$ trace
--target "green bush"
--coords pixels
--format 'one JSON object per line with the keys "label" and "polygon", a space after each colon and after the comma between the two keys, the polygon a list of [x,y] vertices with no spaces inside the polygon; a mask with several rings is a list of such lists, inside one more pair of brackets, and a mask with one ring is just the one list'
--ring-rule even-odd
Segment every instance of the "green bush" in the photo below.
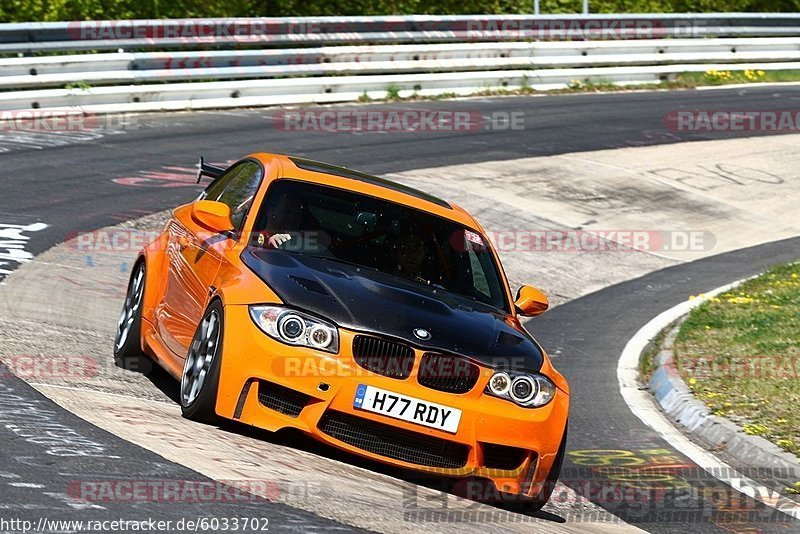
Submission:
{"label": "green bush", "polygon": [[[444,0],[436,1],[410,0],[0,0],[0,22],[87,20],[151,18],[270,16],[370,15],[393,14],[470,14],[493,13],[531,13],[533,0]],[[800,0],[590,0],[590,10],[594,13],[700,12],[737,12],[800,11]],[[541,12],[546,14],[577,13],[581,11],[581,0],[540,0]]]}

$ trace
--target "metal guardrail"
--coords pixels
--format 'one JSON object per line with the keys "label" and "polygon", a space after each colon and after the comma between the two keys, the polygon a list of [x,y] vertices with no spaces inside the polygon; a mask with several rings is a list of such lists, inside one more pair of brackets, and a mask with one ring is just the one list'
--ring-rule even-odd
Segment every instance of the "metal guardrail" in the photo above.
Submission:
{"label": "metal guardrail", "polygon": [[734,63],[800,61],[800,37],[784,38],[677,40],[558,42],[532,42],[341,47],[231,51],[135,53],[121,53],[0,59],[0,88],[29,88],[62,87],[66,84],[84,82],[91,85],[255,78],[270,78],[290,76],[325,76],[351,74],[387,74],[425,72],[449,72],[557,67],[584,67],[682,64],[716,62]]}
{"label": "metal guardrail", "polygon": [[[304,18],[284,19],[230,19],[226,27],[223,20],[195,19],[164,21],[115,21],[0,25],[0,51],[22,50],[35,56],[0,58],[0,110],[79,106],[93,112],[247,106],[312,102],[352,101],[366,96],[383,97],[390,85],[405,94],[472,93],[488,89],[529,87],[543,90],[563,87],[577,79],[625,84],[657,82],[685,71],[797,68],[800,60],[800,14],[761,15],[745,14],[709,15],[605,15],[564,17],[500,16],[448,16]],[[51,56],[53,50],[107,49],[116,48],[144,49],[158,47],[177,50],[156,52],[126,51]],[[750,32],[760,35],[792,35],[788,37],[712,38],[716,34],[746,35]],[[265,44],[295,44],[289,48],[250,48]],[[418,38],[424,41],[416,44],[380,44]],[[346,46],[313,46],[332,42],[359,43]],[[210,50],[192,51],[182,49],[201,44]],[[196,37],[175,36],[193,30]],[[669,38],[682,34],[693,38]]]}
{"label": "metal guardrail", "polygon": [[800,30],[800,14],[792,13],[768,14],[725,13],[721,14],[637,14],[581,15],[508,15],[341,17],[255,18],[103,21],[0,24],[0,54],[92,50],[202,47],[315,46],[327,44],[472,42],[516,41],[529,39],[554,40],[624,38],[769,37],[797,35]]}
{"label": "metal guardrail", "polygon": [[577,80],[600,80],[621,85],[655,83],[681,72],[700,72],[710,69],[720,70],[745,69],[773,70],[777,68],[800,69],[800,62],[776,64],[747,63],[741,64],[689,64],[623,67],[601,67],[531,70],[481,71],[468,73],[456,72],[410,74],[290,78],[154,85],[109,86],[89,89],[56,89],[14,92],[0,92],[0,110],[79,108],[87,113],[103,113],[245,107],[316,103],[353,102],[368,97],[377,99],[386,97],[388,87],[394,87],[401,97],[414,95],[431,96],[444,94],[467,95],[486,90],[531,88],[537,90],[561,89]]}

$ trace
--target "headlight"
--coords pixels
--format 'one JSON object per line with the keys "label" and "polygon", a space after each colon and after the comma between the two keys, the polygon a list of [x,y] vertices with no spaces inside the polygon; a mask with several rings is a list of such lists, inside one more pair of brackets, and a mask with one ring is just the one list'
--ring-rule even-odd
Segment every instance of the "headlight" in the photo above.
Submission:
{"label": "headlight", "polygon": [[279,306],[251,305],[249,309],[250,315],[255,324],[264,332],[271,337],[277,340],[290,345],[303,346],[334,353],[338,353],[339,346],[338,329],[332,324],[301,312]]}
{"label": "headlight", "polygon": [[511,378],[506,372],[496,372],[491,378],[488,385],[489,390],[496,396],[505,396],[509,391],[511,384]]}
{"label": "headlight", "polygon": [[493,374],[488,383],[485,392],[491,395],[509,400],[520,406],[536,408],[547,404],[555,397],[556,386],[545,376],[541,374],[532,374],[509,371],[498,371]]}

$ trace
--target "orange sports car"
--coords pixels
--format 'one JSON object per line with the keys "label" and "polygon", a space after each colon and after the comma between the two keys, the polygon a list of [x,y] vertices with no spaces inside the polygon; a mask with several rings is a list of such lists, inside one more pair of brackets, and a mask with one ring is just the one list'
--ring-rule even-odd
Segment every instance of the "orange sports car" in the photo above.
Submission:
{"label": "orange sports car", "polygon": [[479,224],[463,209],[421,191],[357,171],[295,157],[256,153],[224,169],[199,161],[198,182],[204,175],[213,179],[197,200],[175,209],[161,236],[143,250],[133,268],[115,340],[116,363],[128,369],[154,361],[180,381],[180,403],[184,417],[208,423],[223,418],[272,431],[291,427],[340,449],[394,466],[463,480],[472,499],[512,498],[535,510],[546,503],[558,477],[566,445],[569,393],[567,381],[552,366],[546,353],[521,325],[520,316],[538,316],[549,307],[546,296],[534,287],[522,286],[514,300],[496,253]]}

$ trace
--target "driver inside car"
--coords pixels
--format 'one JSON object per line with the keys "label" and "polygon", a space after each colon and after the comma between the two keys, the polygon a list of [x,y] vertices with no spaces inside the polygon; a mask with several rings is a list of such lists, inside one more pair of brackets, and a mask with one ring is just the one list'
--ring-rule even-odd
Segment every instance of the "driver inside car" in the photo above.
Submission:
{"label": "driver inside car", "polygon": [[423,274],[423,266],[427,258],[427,250],[423,238],[417,234],[412,232],[408,232],[399,235],[393,238],[389,248],[391,260],[391,264],[392,272],[397,275],[409,279],[422,283],[428,283]]}
{"label": "driver inside car", "polygon": [[296,195],[284,193],[278,198],[274,208],[268,215],[266,230],[267,239],[265,246],[269,248],[289,248],[296,250],[313,251],[321,246],[327,248],[330,244],[331,240],[327,233],[319,230],[319,223],[309,211],[303,199]]}

